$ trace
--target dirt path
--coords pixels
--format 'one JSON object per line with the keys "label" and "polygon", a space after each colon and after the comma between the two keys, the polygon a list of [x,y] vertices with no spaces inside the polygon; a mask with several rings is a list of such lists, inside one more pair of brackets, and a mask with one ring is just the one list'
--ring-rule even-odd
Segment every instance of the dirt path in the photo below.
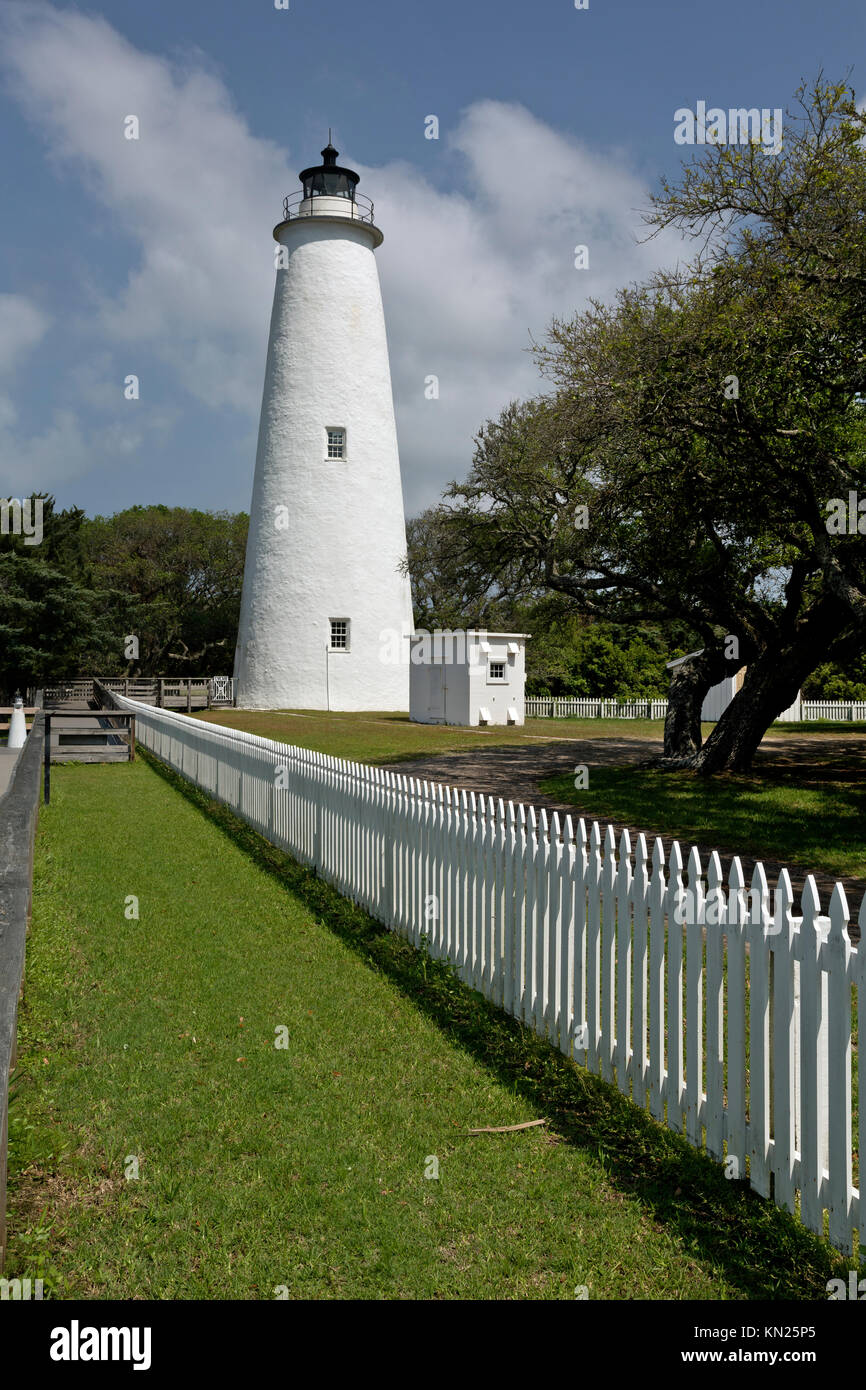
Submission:
{"label": "dirt path", "polygon": [[[578,763],[594,766],[624,766],[662,752],[662,740],[623,737],[561,740],[554,742],[447,753],[390,764],[390,770],[545,809],[614,825],[617,837],[625,826],[575,805],[557,801],[539,790],[540,782],[572,771]],[[755,761],[756,770],[773,767],[783,776],[788,769],[809,780],[826,781],[854,771],[866,775],[866,738],[862,735],[820,735],[795,738],[769,735],[764,741]],[[734,854],[739,854],[747,886],[758,857],[764,865],[771,888],[783,866],[789,870],[798,900],[807,874],[813,872],[824,910],[837,878],[810,868],[764,856],[744,854],[732,846],[697,842],[704,864],[713,849],[718,851],[726,877]],[[866,878],[842,877],[849,905],[855,917],[866,894]],[[672,837],[651,825],[627,826],[633,838],[641,830],[650,841],[660,837],[668,853]],[[855,920],[851,935],[860,936]]]}

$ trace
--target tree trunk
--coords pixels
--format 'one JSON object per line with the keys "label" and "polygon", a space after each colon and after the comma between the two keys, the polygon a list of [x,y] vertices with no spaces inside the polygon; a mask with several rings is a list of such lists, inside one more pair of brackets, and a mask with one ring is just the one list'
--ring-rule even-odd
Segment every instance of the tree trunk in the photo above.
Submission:
{"label": "tree trunk", "polygon": [[765,733],[779,713],[794,701],[803,679],[813,667],[813,662],[793,661],[791,655],[768,651],[748,669],[742,686],[715,726],[695,761],[696,770],[703,775],[710,775],[721,770],[740,771],[748,770]]}
{"label": "tree trunk", "polygon": [[743,684],[696,756],[693,765],[700,774],[709,775],[723,770],[738,771],[748,770],[764,735],[778,715],[793,702],[804,681],[825,657],[844,624],[844,611],[831,603],[823,606],[815,621],[808,624],[788,641],[766,648],[747,669]]}
{"label": "tree trunk", "polygon": [[662,758],[649,760],[645,765],[672,769],[678,767],[693,767],[702,745],[701,712],[704,699],[711,687],[723,678],[733,663],[727,660],[722,652],[705,649],[672,669],[664,731],[664,752]]}

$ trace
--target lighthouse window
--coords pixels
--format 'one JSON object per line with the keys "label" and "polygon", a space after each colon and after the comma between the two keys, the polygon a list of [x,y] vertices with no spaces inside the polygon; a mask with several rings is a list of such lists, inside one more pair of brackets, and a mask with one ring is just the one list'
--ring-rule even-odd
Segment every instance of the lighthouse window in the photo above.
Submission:
{"label": "lighthouse window", "polygon": [[328,428],[326,432],[327,434],[327,459],[342,459],[346,457],[345,448],[345,429]]}
{"label": "lighthouse window", "polygon": [[331,641],[331,650],[348,650],[349,642],[349,621],[344,619],[330,619]]}

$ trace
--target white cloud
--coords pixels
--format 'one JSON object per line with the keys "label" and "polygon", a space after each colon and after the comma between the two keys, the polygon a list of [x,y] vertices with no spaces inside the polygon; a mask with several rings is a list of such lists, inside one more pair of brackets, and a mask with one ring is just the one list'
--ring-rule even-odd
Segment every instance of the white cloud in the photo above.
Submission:
{"label": "white cloud", "polygon": [[[12,88],[30,118],[46,137],[50,158],[68,175],[74,170],[140,251],[123,293],[101,300],[101,329],[110,339],[136,346],[153,346],[185,388],[206,404],[256,410],[261,389],[262,352],[274,272],[270,229],[276,221],[283,190],[294,182],[276,145],[252,136],[221,81],[199,67],[175,63],[138,51],[103,19],[32,3],[10,7],[4,61],[11,70]],[[124,122],[127,115],[139,117],[139,140],[125,139]]]}
{"label": "white cloud", "polygon": [[[260,399],[274,269],[270,230],[279,217],[282,195],[296,188],[296,168],[317,158],[314,151],[293,152],[291,164],[277,144],[253,135],[222,82],[195,56],[181,63],[139,51],[102,19],[32,1],[4,9],[4,58],[15,95],[46,138],[50,154],[66,177],[78,176],[138,249],[138,259],[121,294],[105,293],[93,308],[94,356],[110,341],[126,346],[134,372],[137,350],[151,353],[205,407],[231,407],[255,421]],[[553,313],[563,315],[674,258],[681,243],[670,236],[637,247],[642,227],[636,208],[647,204],[647,190],[618,157],[589,148],[551,129],[520,105],[484,100],[469,106],[448,141],[466,170],[461,191],[440,192],[407,163],[362,167],[362,190],[373,199],[386,242],[377,254],[383,284],[408,512],[434,501],[447,481],[468,469],[474,430],[512,397],[538,392],[541,384],[526,349],[530,332],[541,338]],[[433,372],[440,377],[440,400],[424,400],[424,378]],[[574,246],[589,245],[590,272],[574,270]],[[140,140],[125,140],[122,121],[131,113],[140,119]],[[226,460],[226,496],[238,469]],[[129,502],[137,499],[131,470]],[[45,436],[35,452],[51,450]]]}
{"label": "white cloud", "polygon": [[47,330],[50,322],[49,317],[29,299],[19,294],[5,293],[0,295],[0,372],[8,372],[14,369],[40,342]]}
{"label": "white cloud", "polygon": [[[474,431],[510,399],[536,394],[544,388],[529,352],[530,335],[541,341],[552,316],[566,317],[592,298],[610,299],[618,286],[675,261],[684,243],[672,234],[638,245],[646,231],[638,209],[648,206],[648,190],[625,165],[551,129],[520,105],[483,100],[469,107],[449,141],[465,163],[464,193],[446,195],[436,192],[405,164],[369,170],[364,184],[376,188],[376,216],[387,236],[380,257],[409,511],[436,499],[445,482],[467,471]],[[423,380],[430,373],[440,376],[440,401],[425,400]],[[589,271],[575,269],[575,246],[589,247]]]}
{"label": "white cloud", "polygon": [[39,431],[28,435],[16,430],[17,414],[14,404],[7,396],[0,396],[0,496],[26,496],[35,488],[42,490],[51,489],[59,483],[82,475],[93,462],[93,441],[87,438],[80,422],[74,412],[63,410],[54,411],[50,424]]}

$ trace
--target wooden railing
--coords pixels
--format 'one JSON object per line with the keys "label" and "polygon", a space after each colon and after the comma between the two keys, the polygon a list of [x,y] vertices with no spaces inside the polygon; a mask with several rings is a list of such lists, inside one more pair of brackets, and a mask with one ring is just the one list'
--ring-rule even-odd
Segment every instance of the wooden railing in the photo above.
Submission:
{"label": "wooden railing", "polygon": [[44,704],[49,707],[70,702],[91,702],[95,697],[95,682],[117,694],[162,708],[187,710],[233,705],[234,682],[231,676],[201,677],[158,677],[121,677],[77,678],[45,687]]}
{"label": "wooden railing", "polygon": [[99,678],[102,684],[108,688],[129,697],[147,702],[155,698],[158,688],[157,678],[139,677],[133,677],[105,678]]}
{"label": "wooden railing", "polygon": [[44,743],[44,715],[39,712],[17,762],[9,790],[0,800],[0,1272],[5,1264],[9,1080],[16,1058],[18,1004],[24,977],[25,948],[31,905],[34,842],[39,806],[39,779]]}
{"label": "wooden railing", "polygon": [[49,706],[71,700],[90,700],[93,696],[93,679],[72,679],[44,687],[44,705]]}
{"label": "wooden railing", "polygon": [[[87,761],[114,761],[112,753],[123,737],[129,762],[135,760],[135,714],[116,706],[114,696],[94,677],[92,705],[97,708],[81,710],[50,707],[44,711],[45,724],[44,799],[47,805],[50,800],[50,766],[52,762]],[[106,717],[101,719],[98,714],[105,710]],[[84,721],[76,729],[76,721]],[[68,726],[72,722],[72,731]]]}
{"label": "wooden railing", "polygon": [[7,706],[11,707],[17,694],[21,694],[25,707],[41,707],[43,691],[36,687],[23,687],[20,691],[14,689],[8,690],[0,689],[0,706]]}

